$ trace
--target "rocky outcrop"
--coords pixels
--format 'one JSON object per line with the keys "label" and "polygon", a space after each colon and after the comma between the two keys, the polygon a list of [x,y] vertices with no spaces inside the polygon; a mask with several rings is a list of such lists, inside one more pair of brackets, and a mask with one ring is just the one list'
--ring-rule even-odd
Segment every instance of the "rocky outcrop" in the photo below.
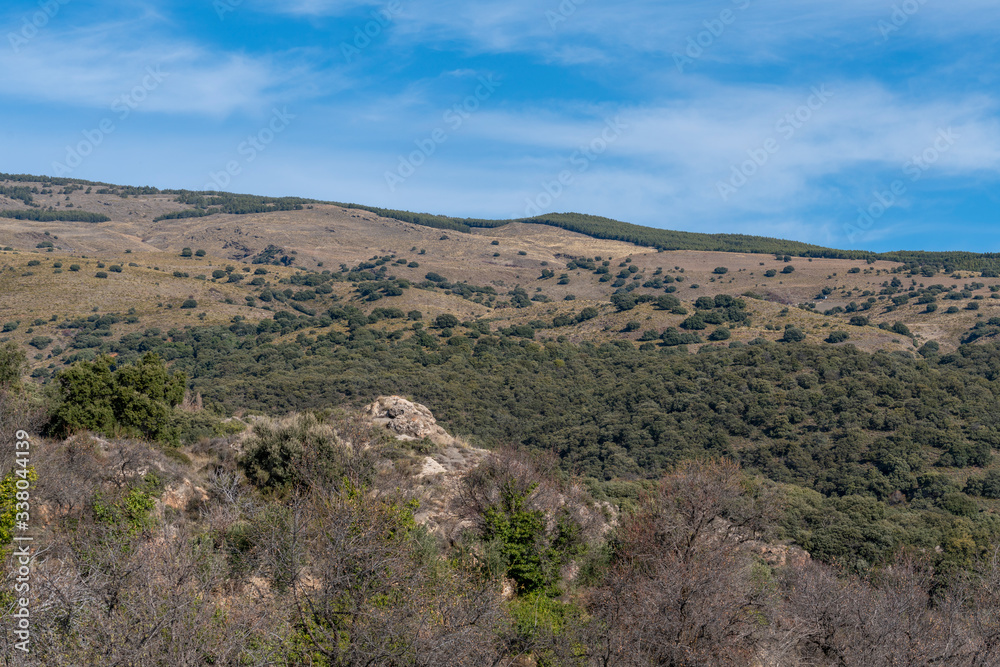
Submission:
{"label": "rocky outcrop", "polygon": [[363,414],[376,424],[384,427],[392,433],[397,439],[409,441],[427,439],[437,445],[444,447],[460,444],[458,440],[450,435],[436,423],[434,416],[426,406],[412,402],[399,396],[388,396],[378,398],[364,409]]}
{"label": "rocky outcrop", "polygon": [[208,502],[209,496],[205,489],[193,483],[190,479],[184,478],[181,482],[168,485],[165,490],[161,498],[162,504],[173,509],[181,511],[187,510],[193,502]]}
{"label": "rocky outcrop", "polygon": [[415,489],[420,501],[420,509],[415,515],[415,519],[441,538],[450,541],[456,540],[462,531],[471,527],[471,522],[462,520],[453,504],[463,477],[482,462],[489,452],[471,446],[447,433],[436,421],[431,411],[425,406],[398,396],[383,396],[364,408],[363,415],[375,424],[385,428],[396,438],[403,441],[428,440],[436,446],[433,452],[419,460],[414,476],[416,483]]}
{"label": "rocky outcrop", "polygon": [[782,567],[789,565],[798,568],[803,567],[811,561],[811,555],[800,547],[778,544],[772,544],[754,541],[749,544],[752,551],[758,555],[769,565],[773,567]]}

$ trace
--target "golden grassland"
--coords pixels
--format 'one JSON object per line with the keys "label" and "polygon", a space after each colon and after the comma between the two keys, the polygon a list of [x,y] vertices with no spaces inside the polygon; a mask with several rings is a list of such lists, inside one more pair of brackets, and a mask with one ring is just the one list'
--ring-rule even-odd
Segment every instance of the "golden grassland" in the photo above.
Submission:
{"label": "golden grassland", "polygon": [[[947,301],[933,314],[913,302],[885,314],[885,299],[864,314],[873,326],[849,326],[850,313],[824,317],[820,311],[867,299],[893,278],[894,262],[795,258],[789,264],[773,255],[688,251],[659,252],[621,242],[600,240],[553,227],[516,223],[494,229],[477,229],[471,234],[434,229],[381,217],[366,211],[319,204],[297,211],[153,221],[157,215],[186,208],[167,195],[121,197],[76,192],[53,194],[36,196],[38,203],[104,213],[113,219],[107,223],[41,222],[0,219],[0,245],[15,248],[0,254],[0,323],[20,321],[18,328],[2,336],[25,340],[34,335],[62,336],[57,322],[98,312],[135,313],[141,321],[122,330],[227,323],[237,316],[253,321],[273,316],[269,311],[246,305],[245,297],[258,291],[250,286],[211,280],[211,271],[228,266],[253,269],[250,260],[272,244],[294,259],[292,267],[268,266],[268,287],[301,270],[336,271],[386,254],[420,266],[389,263],[389,274],[416,283],[433,271],[452,281],[492,287],[502,296],[518,285],[530,295],[543,294],[551,301],[522,309],[492,308],[437,290],[408,289],[404,295],[367,303],[352,297],[350,284],[334,284],[335,294],[367,311],[380,307],[421,310],[428,318],[448,311],[463,320],[489,319],[493,328],[544,320],[593,305],[602,312],[598,318],[569,326],[539,331],[539,340],[564,336],[573,342],[639,338],[645,330],[678,326],[684,318],[645,304],[621,313],[608,303],[613,287],[590,271],[565,269],[569,257],[601,257],[615,276],[626,260],[640,269],[640,284],[657,272],[677,278],[675,295],[688,306],[700,296],[754,292],[763,298],[747,298],[753,326],[734,328],[732,340],[778,339],[787,324],[802,328],[810,342],[822,342],[834,329],[850,332],[850,343],[866,350],[914,350],[911,339],[876,328],[879,323],[903,322],[916,335],[916,345],[937,339],[944,349],[955,349],[962,335],[980,319],[1000,316],[1000,303],[987,288],[1000,280],[975,278],[974,274],[938,275],[932,278],[899,276],[904,286],[940,284],[960,288],[972,282],[984,283],[980,310],[946,314]],[[181,258],[182,248],[206,250],[203,258]],[[0,197],[0,208],[21,208],[21,202]],[[196,299],[198,309],[179,309],[185,299]],[[625,324],[636,320],[640,330],[624,335]],[[797,308],[797,304],[815,302],[817,313]],[[377,325],[394,329],[410,324],[391,321]],[[35,247],[46,240],[54,245],[51,252]],[[106,271],[113,263],[124,267],[121,273]],[[825,300],[816,298],[825,287],[831,291]],[[725,275],[714,274],[715,267],[727,267]],[[556,276],[541,280],[546,268]],[[790,265],[796,270],[786,275],[780,271]],[[109,272],[107,278],[94,277],[101,270]],[[779,272],[773,277],[764,277],[767,269]],[[641,288],[635,293],[657,293]]]}

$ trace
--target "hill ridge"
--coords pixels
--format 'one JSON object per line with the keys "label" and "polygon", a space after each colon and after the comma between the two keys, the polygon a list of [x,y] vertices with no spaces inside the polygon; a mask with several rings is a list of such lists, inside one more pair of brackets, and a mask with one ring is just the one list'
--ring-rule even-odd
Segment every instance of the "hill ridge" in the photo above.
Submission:
{"label": "hill ridge", "polygon": [[[218,213],[243,214],[297,209],[310,204],[328,204],[350,209],[368,211],[380,216],[432,228],[468,233],[475,229],[499,228],[515,222],[556,227],[586,235],[596,239],[621,241],[662,251],[683,250],[776,254],[800,257],[894,261],[918,268],[931,267],[949,273],[957,270],[985,272],[987,277],[1000,272],[1000,254],[962,251],[895,251],[879,253],[866,250],[843,250],[780,238],[742,234],[693,232],[656,228],[583,213],[549,213],[528,218],[500,219],[465,218],[385,208],[362,204],[295,197],[277,197],[180,189],[161,189],[150,186],[122,186],[80,179],[0,173],[0,181],[42,183],[58,186],[104,186],[110,195],[129,196],[160,194],[176,195],[179,203],[189,204],[192,208],[167,214],[164,218],[206,217]],[[21,186],[15,194],[30,206],[30,192],[26,198]],[[95,222],[100,220],[87,218],[78,221]],[[62,221],[67,217],[65,212],[60,212]],[[9,194],[0,189],[0,194]]]}

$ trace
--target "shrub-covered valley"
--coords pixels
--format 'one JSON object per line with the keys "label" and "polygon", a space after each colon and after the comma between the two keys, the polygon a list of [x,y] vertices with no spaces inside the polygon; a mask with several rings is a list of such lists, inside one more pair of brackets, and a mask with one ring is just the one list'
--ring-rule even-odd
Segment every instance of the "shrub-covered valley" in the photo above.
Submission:
{"label": "shrub-covered valley", "polygon": [[[873,253],[838,251],[773,239],[666,232],[575,214],[520,221],[473,221],[300,199],[167,191],[4,174],[0,179],[0,548],[11,563],[18,531],[18,479],[30,481],[30,533],[39,550],[32,562],[33,664],[434,665],[823,665],[1000,664],[1000,280],[995,257],[965,253]],[[16,570],[7,566],[0,602],[13,613]],[[32,437],[30,466],[18,464],[18,429]],[[17,665],[16,636],[5,628],[2,655]],[[399,440],[390,425],[427,425]]]}

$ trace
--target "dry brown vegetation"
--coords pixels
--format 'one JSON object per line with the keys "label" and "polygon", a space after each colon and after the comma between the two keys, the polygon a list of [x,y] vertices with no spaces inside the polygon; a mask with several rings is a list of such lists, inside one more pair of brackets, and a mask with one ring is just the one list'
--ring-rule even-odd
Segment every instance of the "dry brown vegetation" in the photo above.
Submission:
{"label": "dry brown vegetation", "polygon": [[[431,316],[453,312],[460,320],[489,318],[495,328],[576,312],[589,305],[601,305],[602,317],[551,333],[575,342],[586,340],[638,339],[641,331],[677,326],[683,318],[647,306],[622,314],[605,305],[613,289],[588,270],[565,270],[567,257],[601,257],[609,261],[612,275],[626,258],[648,279],[657,269],[684,279],[675,295],[687,303],[703,295],[757,293],[762,300],[751,300],[752,326],[734,330],[732,340],[777,339],[787,324],[802,328],[808,342],[821,343],[833,329],[848,329],[851,343],[869,352],[877,349],[911,351],[931,339],[950,351],[977,321],[1000,315],[1000,301],[984,298],[978,311],[924,313],[924,306],[911,303],[885,314],[880,305],[868,312],[872,326],[847,328],[848,314],[831,318],[796,308],[797,303],[814,303],[819,311],[863,301],[862,292],[876,294],[897,264],[881,261],[793,258],[794,273],[780,273],[787,264],[771,255],[685,251],[660,252],[615,241],[606,241],[552,227],[519,223],[465,233],[439,230],[377,216],[368,211],[318,204],[297,211],[153,221],[157,215],[188,208],[167,194],[122,197],[76,190],[65,196],[57,186],[52,194],[36,195],[37,203],[104,213],[113,219],[105,224],[0,220],[0,245],[17,249],[0,255],[0,322],[76,317],[93,312],[136,312],[142,319],[141,328],[193,323],[196,312],[171,310],[190,297],[198,301],[207,323],[224,323],[236,316],[255,321],[271,314],[245,305],[247,286],[194,280],[228,264],[242,265],[271,244],[295,254],[293,268],[273,267],[268,286],[300,270],[334,270],[386,254],[420,263],[416,268],[393,264],[393,275],[417,283],[430,271],[454,281],[493,287],[502,294],[518,285],[533,295],[538,287],[551,301],[523,309],[494,309],[438,291],[414,290],[374,305],[357,302],[365,310],[388,306],[420,310]],[[970,274],[959,277],[914,278],[916,283],[961,287],[977,279]],[[899,321],[915,334],[914,341],[876,328]],[[95,278],[98,262],[123,265],[124,271],[104,279]],[[569,276],[568,285],[538,278],[544,269]],[[206,257],[180,258],[184,247],[206,250]],[[975,294],[988,297],[998,279],[981,279],[986,286]],[[0,208],[24,208],[20,201],[0,197]],[[625,323],[638,320],[642,329],[622,336]],[[8,333],[15,340],[27,342],[26,327]],[[36,332],[58,339],[59,331],[47,327]],[[54,244],[53,253],[34,247],[46,241]],[[827,300],[814,299],[824,287],[831,290]],[[55,273],[51,263],[62,261],[62,273]],[[723,276],[712,272],[720,265],[729,269]],[[66,270],[73,263],[81,265],[79,273]],[[174,278],[175,270],[189,274],[188,278]],[[776,277],[763,277],[766,270],[778,271]],[[334,293],[349,297],[346,287]]]}

